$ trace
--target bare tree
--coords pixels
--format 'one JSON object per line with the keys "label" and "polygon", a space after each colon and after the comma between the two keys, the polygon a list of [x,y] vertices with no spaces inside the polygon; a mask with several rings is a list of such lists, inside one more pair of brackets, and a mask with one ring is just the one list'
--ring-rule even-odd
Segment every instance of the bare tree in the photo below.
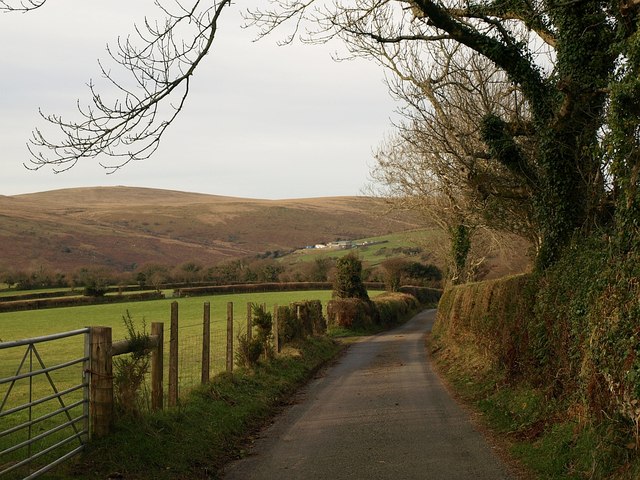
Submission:
{"label": "bare tree", "polygon": [[[538,171],[534,156],[534,148],[529,129],[530,117],[528,105],[518,88],[511,83],[502,69],[483,57],[476,55],[466,47],[444,40],[432,40],[438,46],[429,52],[429,63],[425,64],[414,44],[402,49],[393,44],[392,50],[384,42],[379,48],[378,56],[394,74],[389,81],[391,91],[402,101],[405,121],[398,125],[398,137],[379,149],[372,177],[388,185],[394,185],[395,194],[424,196],[423,207],[429,204],[449,217],[445,223],[450,223],[454,209],[467,223],[515,233],[535,242],[538,238],[533,218],[532,197],[537,187]],[[514,154],[524,157],[517,165],[506,165],[495,160],[489,147],[483,139],[483,133],[487,128],[486,119],[491,116],[504,118],[516,140],[518,149]]]}
{"label": "bare tree", "polygon": [[381,146],[375,156],[376,162],[370,173],[374,184],[371,190],[389,201],[393,208],[407,208],[421,212],[429,222],[436,221],[450,240],[447,252],[449,280],[455,283],[475,279],[488,256],[502,245],[505,233],[519,235],[536,245],[538,234],[533,216],[532,200],[537,172],[531,172],[523,177],[512,172],[505,166],[492,160],[487,146],[482,139],[483,122],[487,115],[501,115],[512,124],[521,126],[518,141],[522,151],[530,155],[532,150],[525,126],[529,117],[527,106],[518,90],[510,84],[503,72],[485,59],[471,54],[468,49],[441,41],[440,48],[432,53],[430,70],[421,69],[413,52],[385,52],[385,61],[396,74],[390,81],[391,90],[402,101],[404,121],[398,125],[397,134]]}

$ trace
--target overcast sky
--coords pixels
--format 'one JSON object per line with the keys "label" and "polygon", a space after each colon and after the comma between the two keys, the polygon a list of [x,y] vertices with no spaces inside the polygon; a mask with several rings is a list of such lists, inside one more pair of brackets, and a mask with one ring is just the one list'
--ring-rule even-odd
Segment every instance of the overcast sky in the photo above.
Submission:
{"label": "overcast sky", "polygon": [[132,31],[133,22],[143,19],[149,0],[125,1],[50,0],[42,9],[26,14],[0,14],[0,135],[2,175],[1,194],[8,195],[81,186],[121,185],[161,188],[233,196],[274,199],[359,194],[366,182],[374,150],[390,131],[395,105],[388,93],[382,69],[374,63],[362,60],[335,63],[330,56],[342,47],[337,43],[324,46],[294,45],[279,48],[275,43],[284,33],[252,43],[257,32],[240,28],[237,2],[223,17],[213,50],[195,76],[187,105],[151,159],[131,164],[110,176],[93,160],[85,160],[70,171],[56,174],[45,168],[33,173],[22,166],[29,158],[25,145],[34,126],[42,125],[37,110],[73,117],[76,99],[88,99],[86,82],[99,76],[97,58],[106,58],[105,45]]}

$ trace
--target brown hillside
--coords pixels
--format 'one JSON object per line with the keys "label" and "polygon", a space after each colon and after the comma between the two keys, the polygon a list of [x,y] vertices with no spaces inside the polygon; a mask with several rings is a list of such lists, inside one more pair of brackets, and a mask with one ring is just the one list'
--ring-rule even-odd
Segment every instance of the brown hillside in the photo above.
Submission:
{"label": "brown hillside", "polygon": [[221,260],[276,250],[287,250],[313,243],[344,239],[356,239],[412,229],[419,226],[417,220],[407,216],[385,216],[380,213],[385,209],[380,200],[366,197],[341,197],[283,200],[256,200],[152,189],[125,187],[102,187],[69,189],[15,196],[0,196],[0,267],[16,269],[35,269],[41,266],[68,271],[87,265],[102,265],[124,272],[148,263],[177,264],[194,260],[210,266]]}

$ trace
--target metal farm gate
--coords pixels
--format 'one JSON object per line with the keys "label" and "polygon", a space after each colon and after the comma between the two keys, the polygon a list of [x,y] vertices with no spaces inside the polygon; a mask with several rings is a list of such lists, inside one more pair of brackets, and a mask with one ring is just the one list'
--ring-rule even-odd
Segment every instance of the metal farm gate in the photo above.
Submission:
{"label": "metal farm gate", "polygon": [[[0,343],[0,405],[0,478],[36,478],[81,451],[88,440],[89,397],[88,386],[90,328],[85,328],[68,332],[22,340]],[[80,356],[71,360],[60,360],[62,354]],[[79,337],[71,340],[61,341],[72,337]],[[54,365],[46,366],[52,362],[59,362]]]}

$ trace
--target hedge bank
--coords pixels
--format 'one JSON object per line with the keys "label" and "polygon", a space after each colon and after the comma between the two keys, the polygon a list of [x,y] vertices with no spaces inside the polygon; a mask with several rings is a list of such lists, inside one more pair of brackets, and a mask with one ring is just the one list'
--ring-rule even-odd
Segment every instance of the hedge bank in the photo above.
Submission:
{"label": "hedge bank", "polygon": [[349,329],[369,329],[373,327],[386,327],[394,325],[403,321],[421,308],[436,305],[441,293],[439,290],[421,287],[405,287],[405,292],[385,292],[368,301],[354,298],[334,299],[327,303],[327,322],[329,327],[341,327]]}
{"label": "hedge bank", "polygon": [[[446,290],[440,302],[433,338],[433,347],[451,370],[466,376],[479,384],[487,382],[477,401],[496,410],[493,414],[511,418],[512,435],[527,436],[533,449],[540,449],[539,454],[523,455],[535,463],[545,454],[557,457],[553,465],[555,478],[640,478],[638,455],[640,447],[640,280],[640,258],[634,254],[620,255],[611,245],[607,238],[582,240],[571,247],[556,265],[541,275],[525,275],[458,286]],[[506,400],[525,392],[528,399],[519,406]],[[561,456],[562,444],[574,452]]]}
{"label": "hedge bank", "polygon": [[308,300],[306,301],[294,302],[286,306],[278,306],[277,311],[279,341],[281,345],[297,340],[304,339],[310,336],[318,336],[325,335],[327,324],[323,314],[322,304],[320,300]]}
{"label": "hedge bank", "polygon": [[93,297],[91,296],[69,296],[54,298],[38,298],[30,300],[6,301],[0,303],[0,312],[9,312],[16,311],[79,306],[138,301],[155,300],[165,298],[163,293],[155,292],[146,292]]}
{"label": "hedge bank", "polygon": [[[273,292],[284,291],[330,290],[334,287],[331,282],[273,282],[269,283],[258,283],[205,286],[181,288],[174,290],[174,297],[182,297],[189,296],[240,293]],[[365,287],[369,289],[384,290],[384,283],[380,282],[365,282]]]}

